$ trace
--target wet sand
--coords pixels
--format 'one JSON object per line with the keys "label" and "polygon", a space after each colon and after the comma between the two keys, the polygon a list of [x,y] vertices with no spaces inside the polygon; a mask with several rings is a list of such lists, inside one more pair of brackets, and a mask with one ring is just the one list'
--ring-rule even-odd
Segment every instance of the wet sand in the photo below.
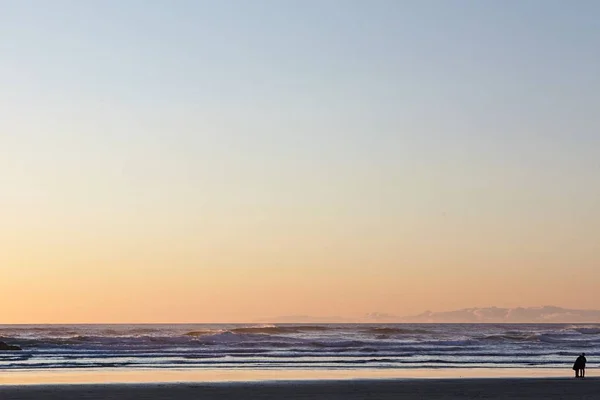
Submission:
{"label": "wet sand", "polygon": [[433,399],[600,399],[600,379],[592,378],[581,380],[570,378],[516,378],[474,379],[463,379],[368,380],[309,381],[225,383],[114,384],[94,384],[0,386],[0,400],[66,400],[75,399],[164,400],[221,399],[234,400],[304,400],[309,399],[344,400]]}
{"label": "wet sand", "polygon": [[[374,380],[448,379],[491,378],[563,378],[571,376],[572,371],[554,368],[449,368],[427,369],[423,368],[409,369],[317,369],[224,369],[219,368],[213,369],[180,369],[94,368],[79,369],[10,370],[0,371],[0,385],[34,385],[79,384],[129,384],[184,383],[191,382],[216,383],[284,381],[328,381],[351,380],[359,381]],[[589,368],[587,377],[598,376],[597,371]]]}

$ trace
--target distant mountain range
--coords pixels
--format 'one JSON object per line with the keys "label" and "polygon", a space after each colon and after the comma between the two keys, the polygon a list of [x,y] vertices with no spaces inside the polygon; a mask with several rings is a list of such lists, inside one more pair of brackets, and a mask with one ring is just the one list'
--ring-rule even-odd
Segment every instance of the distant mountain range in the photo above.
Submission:
{"label": "distant mountain range", "polygon": [[365,323],[484,323],[600,323],[600,310],[584,310],[570,309],[553,306],[544,306],[542,307],[533,307],[501,308],[496,307],[478,308],[467,308],[453,311],[439,312],[428,311],[414,316],[399,316],[382,313],[370,313],[361,318],[292,316],[273,318],[269,322],[282,323],[340,323],[344,322]]}
{"label": "distant mountain range", "polygon": [[585,310],[569,309],[553,306],[544,306],[542,307],[534,307],[500,308],[496,307],[482,308],[470,308],[446,312],[435,312],[427,311],[421,314],[413,316],[401,318],[401,322],[422,322],[445,323],[458,323],[462,322],[475,323],[600,323],[600,310]]}

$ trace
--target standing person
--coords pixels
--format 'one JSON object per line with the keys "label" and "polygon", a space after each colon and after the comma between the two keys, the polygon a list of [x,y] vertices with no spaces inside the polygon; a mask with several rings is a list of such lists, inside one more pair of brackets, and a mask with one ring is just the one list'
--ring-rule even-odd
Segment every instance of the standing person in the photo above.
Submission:
{"label": "standing person", "polygon": [[575,377],[578,378],[584,378],[585,376],[585,366],[587,361],[585,357],[585,353],[582,353],[576,360],[573,366],[573,370],[575,371]]}
{"label": "standing person", "polygon": [[580,357],[581,358],[580,371],[580,378],[585,378],[585,372],[586,364],[587,360],[585,356],[585,353],[582,353]]}

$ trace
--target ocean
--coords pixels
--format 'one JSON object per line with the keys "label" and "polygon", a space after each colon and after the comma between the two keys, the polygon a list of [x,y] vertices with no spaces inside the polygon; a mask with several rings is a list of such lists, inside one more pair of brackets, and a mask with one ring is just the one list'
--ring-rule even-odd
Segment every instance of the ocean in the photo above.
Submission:
{"label": "ocean", "polygon": [[337,324],[305,325],[301,324],[247,325],[178,324],[174,325],[0,325],[0,341],[21,346],[23,351],[0,351],[0,370],[36,370],[105,368],[175,369],[182,368],[205,369],[296,369],[354,369],[465,368],[570,368],[577,355],[584,351],[591,365],[600,354],[600,324],[357,324]]}

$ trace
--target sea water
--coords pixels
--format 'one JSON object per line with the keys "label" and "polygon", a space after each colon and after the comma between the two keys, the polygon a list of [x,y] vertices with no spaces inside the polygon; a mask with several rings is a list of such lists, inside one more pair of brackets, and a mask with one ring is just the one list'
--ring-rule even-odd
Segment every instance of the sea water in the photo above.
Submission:
{"label": "sea water", "polygon": [[282,369],[336,369],[495,368],[569,368],[578,354],[585,352],[590,363],[600,355],[600,324],[571,325],[565,324],[331,324],[312,325],[292,324],[262,325],[235,325],[178,324],[174,325],[0,325],[0,341],[21,346],[23,351],[0,351],[0,370],[37,370],[98,368],[227,369],[265,368]]}

